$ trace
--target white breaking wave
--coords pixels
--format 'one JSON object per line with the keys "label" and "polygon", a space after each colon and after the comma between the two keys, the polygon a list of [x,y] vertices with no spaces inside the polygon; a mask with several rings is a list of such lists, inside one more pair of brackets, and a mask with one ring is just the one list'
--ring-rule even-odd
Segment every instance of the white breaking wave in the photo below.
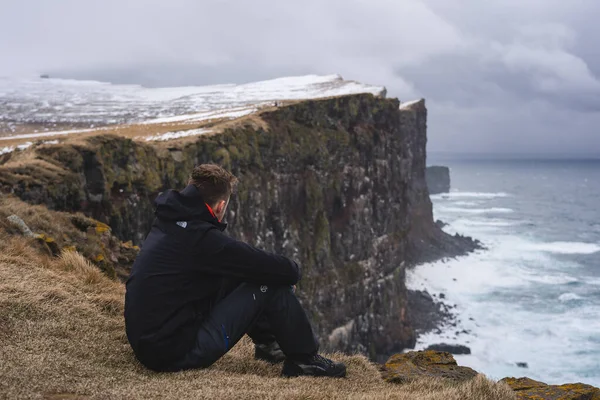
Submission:
{"label": "white breaking wave", "polygon": [[480,204],[480,202],[472,201],[456,201],[451,204],[458,206],[476,206]]}
{"label": "white breaking wave", "polygon": [[441,194],[433,195],[430,197],[433,199],[445,199],[468,198],[472,198],[489,199],[500,198],[511,197],[511,195],[507,193],[503,192],[494,193],[480,192],[462,192],[456,191],[458,192],[453,192]]}
{"label": "white breaking wave", "polygon": [[473,208],[448,207],[447,207],[440,207],[439,210],[443,212],[461,213],[472,214],[476,214],[499,213],[511,213],[515,210],[508,208],[504,208],[496,207],[483,209]]}
{"label": "white breaking wave", "polygon": [[[523,253],[515,244],[527,241],[523,238],[493,234],[493,236],[479,236],[490,248],[486,251],[480,251],[466,257],[421,265],[407,272],[407,288],[414,290],[426,290],[430,293],[444,293],[446,304],[454,304],[459,320],[458,325],[442,327],[442,333],[431,332],[418,337],[416,350],[424,349],[428,346],[440,342],[465,345],[471,348],[473,354],[455,357],[459,363],[484,372],[493,379],[522,374],[516,362],[527,362],[529,366],[528,375],[535,379],[544,380],[554,384],[582,380],[582,376],[574,372],[579,368],[592,368],[596,363],[593,355],[586,357],[570,357],[574,351],[582,351],[593,346],[593,339],[600,326],[596,309],[587,307],[563,313],[539,313],[528,309],[518,300],[511,300],[510,294],[518,293],[535,298],[539,284],[554,286],[570,284],[579,280],[560,271],[548,270],[543,274],[539,272],[556,262],[542,252]],[[558,304],[581,299],[576,294],[568,292],[554,298]],[[527,270],[532,262],[537,263],[538,272]],[[595,374],[596,380],[588,376],[585,381],[592,384],[599,383]],[[551,310],[552,305],[542,300]]]}
{"label": "white breaking wave", "polygon": [[504,227],[517,226],[523,223],[520,221],[510,221],[498,219],[473,220],[467,219],[460,219],[453,222],[452,224],[462,227],[462,226],[477,227]]}
{"label": "white breaking wave", "polygon": [[600,245],[592,243],[574,242],[552,242],[548,243],[528,243],[522,247],[524,250],[535,251],[539,251],[560,254],[592,254],[600,252]]}
{"label": "white breaking wave", "polygon": [[582,297],[574,293],[564,293],[560,295],[558,299],[562,302],[567,302],[571,301],[580,300],[582,299]]}
{"label": "white breaking wave", "polygon": [[539,273],[539,271],[534,271],[532,272],[522,272],[522,277],[524,281],[530,282],[538,284],[553,285],[562,285],[580,282],[578,278],[562,273],[555,273],[551,275],[544,275]]}
{"label": "white breaking wave", "polygon": [[[529,215],[524,219],[511,220],[513,208],[469,207],[465,204],[475,199],[482,204],[496,197],[512,197],[505,193],[488,193],[466,192],[466,196],[434,196],[434,215],[449,223],[444,229],[448,233],[458,233],[470,235],[482,241],[487,250],[476,252],[466,257],[421,265],[407,272],[407,288],[414,290],[426,290],[430,293],[445,293],[445,303],[457,305],[454,309],[458,314],[457,326],[442,326],[442,333],[431,332],[418,337],[417,350],[439,342],[465,345],[471,348],[472,355],[456,356],[457,362],[483,372],[495,379],[523,373],[516,362],[525,362],[529,364],[528,376],[553,383],[568,381],[584,381],[591,384],[600,383],[600,374],[589,374],[597,364],[597,345],[594,341],[600,328],[597,305],[572,291],[595,284],[600,285],[600,280],[579,277],[579,262],[557,257],[557,254],[593,254],[600,251],[600,243],[566,242],[543,242],[535,240],[536,224],[529,230],[514,227],[532,223]],[[517,203],[502,201],[500,205],[513,207],[518,212]],[[581,355],[572,357],[574,351]]]}

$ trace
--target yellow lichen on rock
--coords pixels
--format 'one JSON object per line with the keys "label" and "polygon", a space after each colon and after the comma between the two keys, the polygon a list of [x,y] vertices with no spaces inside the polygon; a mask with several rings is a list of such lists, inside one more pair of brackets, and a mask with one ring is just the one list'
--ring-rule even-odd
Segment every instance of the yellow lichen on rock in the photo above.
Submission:
{"label": "yellow lichen on rock", "polygon": [[133,244],[131,240],[126,242],[122,242],[122,246],[127,249],[132,249],[138,251],[140,250],[140,247],[136,245],[133,245]]}
{"label": "yellow lichen on rock", "polygon": [[580,383],[560,385],[549,385],[545,383],[533,380],[529,378],[505,378],[501,381],[508,385],[516,392],[519,399],[536,400],[600,400],[600,389],[592,386]]}
{"label": "yellow lichen on rock", "polygon": [[60,249],[54,238],[42,233],[43,234],[35,234],[34,237],[36,239],[44,246],[49,250],[50,254],[57,256],[60,252]]}
{"label": "yellow lichen on rock", "polygon": [[385,367],[384,377],[388,382],[397,383],[406,383],[419,378],[430,377],[441,378],[454,381],[465,381],[473,378],[479,374],[469,367],[458,366],[453,356],[449,353],[429,350],[430,351],[415,351],[402,354],[395,354],[386,362]]}
{"label": "yellow lichen on rock", "polygon": [[106,224],[99,222],[97,222],[95,229],[96,233],[100,235],[106,232],[109,232],[111,228]]}

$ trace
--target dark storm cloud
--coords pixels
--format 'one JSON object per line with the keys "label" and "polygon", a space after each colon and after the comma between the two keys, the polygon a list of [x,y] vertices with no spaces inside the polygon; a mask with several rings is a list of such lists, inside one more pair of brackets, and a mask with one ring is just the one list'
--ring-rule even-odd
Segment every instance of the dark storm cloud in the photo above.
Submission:
{"label": "dark storm cloud", "polygon": [[594,0],[368,0],[308,0],[289,2],[269,0],[242,1],[148,0],[105,0],[101,2],[82,0],[0,0],[0,76],[49,72],[55,75],[127,83],[139,83],[149,86],[245,82],[287,75],[314,73],[341,73],[344,77],[387,86],[390,94],[405,100],[426,96],[430,110],[429,149],[468,152],[539,152],[600,153],[599,117],[600,101],[600,52],[596,42],[600,29],[595,20],[600,13],[600,3]]}

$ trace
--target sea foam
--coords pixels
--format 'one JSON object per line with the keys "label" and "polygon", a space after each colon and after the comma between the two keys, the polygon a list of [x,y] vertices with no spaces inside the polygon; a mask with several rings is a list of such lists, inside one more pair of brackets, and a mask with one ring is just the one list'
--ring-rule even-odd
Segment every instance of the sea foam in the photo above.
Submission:
{"label": "sea foam", "polygon": [[558,254],[592,254],[600,252],[600,245],[594,243],[572,242],[551,242],[547,243],[528,243],[523,246],[523,250],[535,251],[539,251]]}
{"label": "sea foam", "polygon": [[466,198],[470,198],[489,199],[500,198],[511,197],[511,195],[507,193],[503,192],[494,193],[480,192],[464,192],[457,191],[453,192],[434,195],[430,196],[433,200],[440,199],[449,199]]}
{"label": "sea foam", "polygon": [[582,299],[582,297],[574,293],[564,293],[560,295],[558,299],[562,302],[567,302],[571,301],[580,300]]}
{"label": "sea foam", "polygon": [[451,207],[440,207],[439,210],[443,212],[475,214],[501,213],[511,213],[515,210],[508,208],[497,207],[485,208],[473,208]]}

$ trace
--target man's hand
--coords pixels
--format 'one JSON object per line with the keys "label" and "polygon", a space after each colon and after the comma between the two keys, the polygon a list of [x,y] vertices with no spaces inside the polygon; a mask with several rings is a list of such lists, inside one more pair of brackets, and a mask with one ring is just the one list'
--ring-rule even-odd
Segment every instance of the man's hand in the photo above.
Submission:
{"label": "man's hand", "polygon": [[296,285],[292,285],[292,292],[295,293],[296,289]]}

